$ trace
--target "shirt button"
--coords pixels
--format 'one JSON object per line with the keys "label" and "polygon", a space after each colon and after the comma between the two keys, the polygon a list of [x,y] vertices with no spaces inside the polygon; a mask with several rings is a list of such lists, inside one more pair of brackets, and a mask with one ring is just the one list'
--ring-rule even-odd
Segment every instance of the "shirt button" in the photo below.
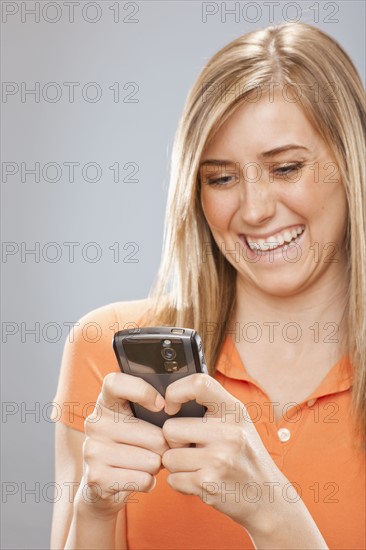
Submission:
{"label": "shirt button", "polygon": [[282,428],[280,429],[277,431],[279,439],[281,442],[286,442],[290,439],[291,435],[290,432],[287,428]]}
{"label": "shirt button", "polygon": [[312,399],[308,401],[307,402],[307,406],[310,407],[314,405],[316,403],[317,399],[315,398],[313,399]]}

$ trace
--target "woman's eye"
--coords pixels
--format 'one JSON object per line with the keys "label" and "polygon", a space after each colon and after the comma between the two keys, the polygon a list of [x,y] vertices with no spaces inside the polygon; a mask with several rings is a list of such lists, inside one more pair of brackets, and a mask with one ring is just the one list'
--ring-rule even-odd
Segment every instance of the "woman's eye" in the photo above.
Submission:
{"label": "woman's eye", "polygon": [[300,170],[303,166],[303,163],[297,163],[293,164],[285,165],[275,168],[274,171],[275,173],[281,176],[281,175],[285,176],[291,172]]}
{"label": "woman's eye", "polygon": [[231,182],[236,180],[236,177],[234,176],[224,176],[219,178],[213,179],[208,179],[207,182],[208,185],[224,185]]}
{"label": "woman's eye", "polygon": [[[297,172],[304,166],[304,162],[298,162],[300,163],[295,163],[274,167],[272,169],[275,174],[280,177],[285,177],[291,174],[298,176],[302,173]],[[216,178],[207,178],[206,183],[210,186],[219,186],[223,187],[234,182],[238,181],[238,176],[234,175],[229,175]]]}

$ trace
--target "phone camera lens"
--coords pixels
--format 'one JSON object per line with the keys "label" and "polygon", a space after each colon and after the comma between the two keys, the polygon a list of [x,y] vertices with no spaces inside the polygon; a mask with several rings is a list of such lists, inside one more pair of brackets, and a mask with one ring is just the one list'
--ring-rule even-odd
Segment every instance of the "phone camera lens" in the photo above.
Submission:
{"label": "phone camera lens", "polygon": [[170,361],[176,357],[176,353],[174,349],[172,348],[163,348],[161,351],[162,356],[165,360]]}

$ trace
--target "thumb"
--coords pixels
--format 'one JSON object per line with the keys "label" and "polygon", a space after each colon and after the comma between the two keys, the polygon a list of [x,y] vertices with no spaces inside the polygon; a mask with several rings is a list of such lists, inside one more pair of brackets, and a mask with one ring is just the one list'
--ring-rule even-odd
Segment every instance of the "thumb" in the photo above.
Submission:
{"label": "thumb", "polygon": [[243,406],[243,404],[226,391],[221,384],[210,375],[201,373],[197,373],[180,379],[170,384],[167,388],[165,395],[165,412],[171,415],[179,411],[181,404],[194,400],[199,404],[204,405],[208,409],[207,413],[212,417],[221,417],[220,411],[224,402],[227,409]]}

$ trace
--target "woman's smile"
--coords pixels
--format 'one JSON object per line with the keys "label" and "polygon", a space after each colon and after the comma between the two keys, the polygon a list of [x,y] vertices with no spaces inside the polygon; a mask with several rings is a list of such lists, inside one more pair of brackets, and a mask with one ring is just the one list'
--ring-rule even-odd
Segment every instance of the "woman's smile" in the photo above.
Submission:
{"label": "woman's smile", "polygon": [[245,248],[245,254],[249,261],[263,261],[272,263],[275,261],[289,261],[292,263],[297,260],[302,253],[301,247],[303,240],[302,238],[305,232],[305,225],[304,224],[293,225],[266,235],[247,235],[239,234],[239,237]]}

